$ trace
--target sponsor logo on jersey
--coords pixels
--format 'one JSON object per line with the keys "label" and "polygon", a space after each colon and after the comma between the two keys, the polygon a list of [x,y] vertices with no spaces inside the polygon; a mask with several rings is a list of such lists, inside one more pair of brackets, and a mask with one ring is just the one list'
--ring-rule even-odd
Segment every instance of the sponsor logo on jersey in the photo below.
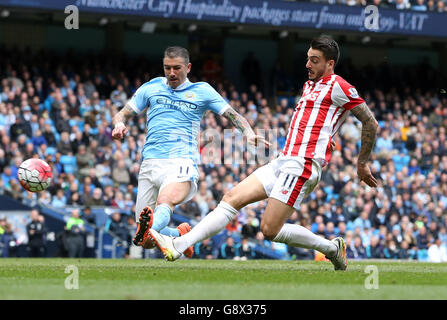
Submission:
{"label": "sponsor logo on jersey", "polygon": [[359,96],[356,89],[354,88],[349,88],[350,96],[352,98],[359,98]]}
{"label": "sponsor logo on jersey", "polygon": [[184,110],[192,110],[197,109],[198,106],[193,103],[185,101],[179,100],[173,100],[169,98],[165,97],[161,97],[156,99],[157,104],[167,108],[177,109]]}

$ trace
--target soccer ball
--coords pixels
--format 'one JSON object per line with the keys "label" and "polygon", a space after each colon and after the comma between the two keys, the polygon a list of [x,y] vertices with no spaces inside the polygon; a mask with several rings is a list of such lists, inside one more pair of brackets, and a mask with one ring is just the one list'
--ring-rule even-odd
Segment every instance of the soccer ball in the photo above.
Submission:
{"label": "soccer ball", "polygon": [[20,183],[27,191],[34,192],[39,192],[44,190],[48,188],[51,182],[52,178],[52,170],[50,166],[44,161],[40,159],[35,158],[31,158],[22,162],[18,169],[18,178]]}

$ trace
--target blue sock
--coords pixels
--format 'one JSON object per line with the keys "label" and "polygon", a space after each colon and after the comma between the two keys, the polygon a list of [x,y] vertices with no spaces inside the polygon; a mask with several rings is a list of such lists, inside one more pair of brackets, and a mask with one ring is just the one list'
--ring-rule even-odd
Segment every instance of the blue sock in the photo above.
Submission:
{"label": "blue sock", "polygon": [[157,231],[158,232],[163,229],[169,224],[172,212],[171,208],[167,205],[165,204],[161,204],[155,208],[154,217],[153,223],[151,228]]}
{"label": "blue sock", "polygon": [[160,233],[167,236],[175,237],[179,237],[180,235],[180,234],[177,228],[165,227],[165,228],[160,230]]}

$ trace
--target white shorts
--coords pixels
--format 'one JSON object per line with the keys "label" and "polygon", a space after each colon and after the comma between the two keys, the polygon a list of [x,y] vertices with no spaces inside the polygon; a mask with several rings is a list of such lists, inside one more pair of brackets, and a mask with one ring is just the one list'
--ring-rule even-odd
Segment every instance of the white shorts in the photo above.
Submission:
{"label": "white shorts", "polygon": [[193,197],[197,191],[197,184],[199,177],[199,172],[196,164],[190,159],[178,159],[147,159],[143,161],[140,167],[138,182],[138,190],[135,210],[136,220],[138,221],[141,210],[146,206],[150,206],[154,208],[160,191],[166,186],[175,182],[180,182],[191,181],[191,186],[188,196],[183,201],[182,203],[186,202],[193,198]]}
{"label": "white shorts", "polygon": [[259,179],[263,186],[268,197],[274,198],[298,210],[304,197],[311,193],[317,185],[321,178],[322,169],[319,163],[315,160],[296,157],[292,158],[285,158],[281,156],[254,171],[255,176]]}

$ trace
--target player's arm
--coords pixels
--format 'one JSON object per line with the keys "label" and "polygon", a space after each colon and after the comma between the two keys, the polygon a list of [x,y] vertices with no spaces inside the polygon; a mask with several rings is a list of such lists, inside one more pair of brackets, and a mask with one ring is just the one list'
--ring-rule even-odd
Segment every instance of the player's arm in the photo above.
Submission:
{"label": "player's arm", "polygon": [[362,123],[361,142],[361,146],[357,161],[357,172],[359,179],[364,181],[368,185],[372,187],[377,187],[377,183],[376,179],[372,175],[370,169],[367,164],[372,150],[374,146],[376,138],[378,126],[378,123],[375,118],[371,111],[365,103],[361,103],[361,104],[351,109],[352,114]]}
{"label": "player's arm", "polygon": [[136,113],[130,105],[131,104],[127,103],[126,104],[113,118],[114,130],[113,128],[112,134],[112,138],[115,139],[123,139],[128,132],[128,130],[125,125],[128,120],[129,119],[135,115]]}
{"label": "player's arm", "polygon": [[271,144],[260,135],[256,135],[246,119],[231,107],[230,107],[221,115],[226,117],[229,121],[247,137],[249,143],[255,146],[257,146],[259,142],[268,146]]}

